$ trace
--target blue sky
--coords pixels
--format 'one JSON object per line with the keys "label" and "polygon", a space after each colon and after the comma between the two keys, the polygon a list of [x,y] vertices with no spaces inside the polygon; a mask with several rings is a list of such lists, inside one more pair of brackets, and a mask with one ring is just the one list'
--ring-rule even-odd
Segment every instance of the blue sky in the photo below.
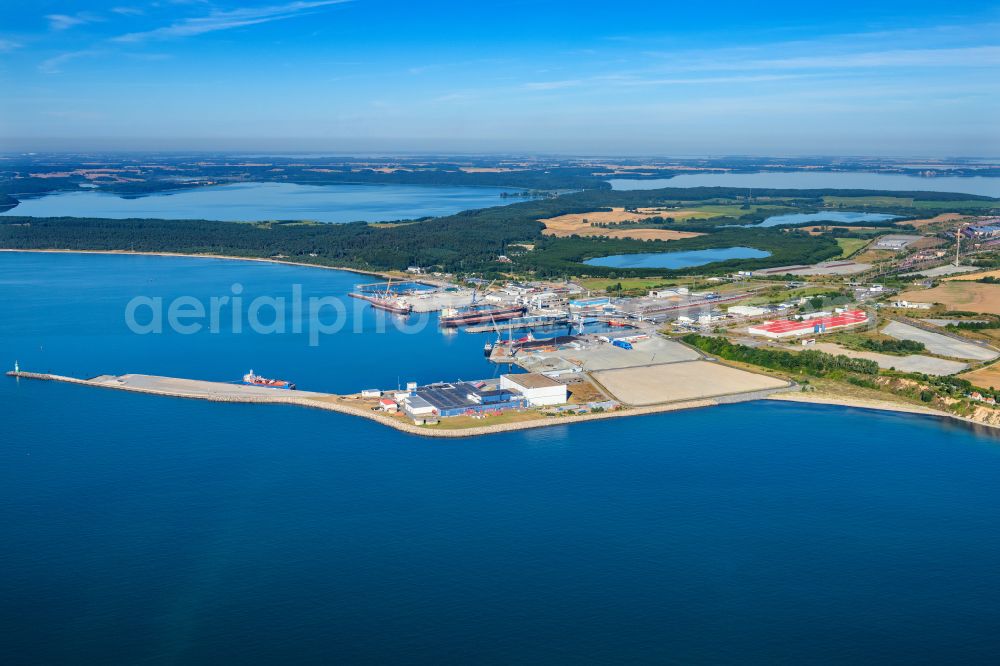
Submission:
{"label": "blue sky", "polygon": [[546,152],[653,155],[752,154],[960,155],[1000,156],[1000,8],[995,2],[867,2],[863,3],[743,2],[434,2],[376,0],[226,1],[183,0],[84,2],[42,1],[1,3],[0,22],[0,149],[205,149],[371,151],[413,150]]}

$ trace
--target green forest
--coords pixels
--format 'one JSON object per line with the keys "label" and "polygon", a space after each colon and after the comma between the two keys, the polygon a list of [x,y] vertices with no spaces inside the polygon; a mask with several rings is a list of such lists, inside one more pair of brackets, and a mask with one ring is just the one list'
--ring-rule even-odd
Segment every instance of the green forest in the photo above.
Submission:
{"label": "green forest", "polygon": [[877,362],[865,359],[853,359],[843,355],[834,355],[814,350],[808,350],[796,353],[759,347],[756,348],[733,343],[723,337],[708,337],[695,334],[689,334],[681,338],[684,342],[699,349],[704,352],[724,359],[747,363],[761,367],[794,373],[801,373],[821,377],[838,371],[868,375],[877,375],[879,371]]}
{"label": "green forest", "polygon": [[[669,228],[701,232],[701,236],[672,241],[543,236],[541,219],[572,213],[583,213],[615,206],[630,208],[728,204],[730,208],[743,213],[743,188],[708,188],[672,188],[638,191],[585,190],[551,198],[533,199],[441,217],[374,225],[361,222],[346,224],[323,224],[306,221],[274,221],[251,223],[186,220],[63,218],[34,218],[12,215],[0,217],[0,247],[18,249],[51,249],[165,251],[196,254],[208,253],[250,257],[283,256],[296,261],[371,270],[403,269],[413,265],[445,271],[494,275],[512,272],[547,277],[575,275],[623,277],[750,270],[783,265],[813,263],[838,256],[841,250],[832,234],[812,236],[789,227],[728,226],[759,221],[760,214],[752,209],[737,217],[723,216],[671,224]],[[679,251],[729,247],[738,245],[749,246],[771,253],[767,258],[731,260],[685,270],[605,268],[581,264],[587,259],[615,254]],[[772,202],[787,210],[816,210],[825,195],[854,196],[873,192],[849,190],[755,190],[754,203]],[[991,199],[936,193],[905,193],[907,197],[940,202]],[[512,264],[498,263],[500,255],[511,257]]]}

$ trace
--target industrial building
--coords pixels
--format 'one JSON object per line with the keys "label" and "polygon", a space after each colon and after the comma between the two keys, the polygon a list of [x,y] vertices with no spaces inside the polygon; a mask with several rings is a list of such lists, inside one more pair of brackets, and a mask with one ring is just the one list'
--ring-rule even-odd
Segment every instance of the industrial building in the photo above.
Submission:
{"label": "industrial building", "polygon": [[517,392],[533,407],[557,405],[567,402],[567,386],[541,373],[526,373],[524,374],[507,374],[501,375],[500,384],[501,389],[505,389]]}
{"label": "industrial building", "polygon": [[578,311],[581,310],[602,310],[610,306],[611,302],[609,297],[595,297],[591,298],[574,300],[569,303],[570,309]]}
{"label": "industrial building", "polygon": [[992,224],[980,224],[978,225],[971,225],[964,228],[962,232],[966,237],[976,239],[1000,237],[1000,225]]}
{"label": "industrial building", "polygon": [[447,417],[526,407],[529,402],[526,396],[501,384],[501,388],[489,388],[483,383],[474,384],[463,382],[455,383],[438,383],[415,388],[407,392],[402,398],[403,408],[406,414],[418,421],[433,417]]}
{"label": "industrial building", "polygon": [[756,306],[738,305],[726,308],[729,314],[741,316],[761,316],[767,314],[772,311],[770,308]]}
{"label": "industrial building", "polygon": [[787,319],[765,322],[761,324],[748,327],[748,333],[774,339],[824,333],[834,330],[846,328],[866,323],[869,317],[863,310],[853,310],[831,315],[825,313],[821,316],[814,316],[807,319],[793,320]]}
{"label": "industrial building", "polygon": [[873,249],[881,250],[902,251],[914,242],[921,240],[922,237],[917,235],[885,235],[876,240],[873,245]]}

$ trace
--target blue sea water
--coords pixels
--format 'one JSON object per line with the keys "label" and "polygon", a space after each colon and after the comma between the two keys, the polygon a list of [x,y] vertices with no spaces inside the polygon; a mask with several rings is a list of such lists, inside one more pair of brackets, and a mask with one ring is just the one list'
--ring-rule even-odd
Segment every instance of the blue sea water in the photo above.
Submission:
{"label": "blue sea water", "polygon": [[[1000,617],[1000,441],[967,427],[930,418],[808,405],[753,403],[451,441],[416,438],[348,416],[291,407],[204,403],[0,377],[0,620],[3,663],[173,664],[178,663],[870,663],[996,663]],[[306,336],[203,333],[136,336],[125,328],[122,308],[136,294],[204,297],[244,285],[243,296],[286,294],[298,282],[307,294],[339,293],[365,276],[277,265],[174,258],[0,253],[0,364],[78,374],[135,371],[224,379],[243,372],[248,364],[311,388],[346,390],[402,377],[423,380],[487,373],[479,336],[436,332],[332,335],[310,348]],[[358,321],[374,327],[371,310],[361,310]]]}
{"label": "blue sea water", "polygon": [[747,247],[730,247],[699,250],[651,253],[639,253],[615,255],[589,259],[582,263],[590,265],[615,268],[658,268],[673,269],[686,268],[705,265],[710,263],[732,259],[761,258],[770,256],[769,252]]}
{"label": "blue sea water", "polygon": [[118,219],[131,218],[202,219],[228,221],[299,220],[339,223],[358,221],[383,221],[447,215],[464,210],[502,205],[512,200],[500,199],[502,189],[487,187],[400,185],[308,185],[254,182],[207,187],[127,197],[96,191],[62,192],[24,199],[14,208],[0,214],[43,217],[52,216],[96,217]]}

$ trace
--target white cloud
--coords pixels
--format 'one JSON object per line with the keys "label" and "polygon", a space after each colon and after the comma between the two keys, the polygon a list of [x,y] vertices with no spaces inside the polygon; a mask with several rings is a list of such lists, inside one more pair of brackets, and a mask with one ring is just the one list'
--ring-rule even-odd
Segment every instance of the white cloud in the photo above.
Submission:
{"label": "white cloud", "polygon": [[56,74],[61,72],[61,67],[67,63],[75,59],[97,55],[99,52],[95,50],[81,50],[79,51],[66,52],[47,59],[40,63],[38,67],[39,71],[46,74]]}
{"label": "white cloud", "polygon": [[723,59],[698,62],[681,63],[671,68],[681,70],[761,70],[792,69],[842,69],[908,67],[960,67],[1000,65],[1000,46],[976,46],[963,48],[945,48],[909,49],[814,55],[764,59]]}
{"label": "white cloud", "polygon": [[570,80],[563,80],[536,82],[529,82],[524,84],[523,88],[530,90],[555,90],[576,87],[582,85],[584,81],[577,79]]}
{"label": "white cloud", "polygon": [[248,7],[231,10],[216,10],[203,17],[188,18],[153,30],[126,34],[113,39],[113,41],[127,43],[139,42],[148,40],[181,38],[275,21],[294,17],[312,10],[347,2],[352,0],[315,0],[313,1],[299,1],[264,7]]}
{"label": "white cloud", "polygon": [[99,21],[100,18],[91,14],[81,12],[74,15],[62,14],[50,14],[45,17],[49,22],[50,29],[58,31],[65,30],[83,24]]}
{"label": "white cloud", "polygon": [[0,53],[9,52],[21,47],[21,44],[12,40],[6,39],[0,39]]}

